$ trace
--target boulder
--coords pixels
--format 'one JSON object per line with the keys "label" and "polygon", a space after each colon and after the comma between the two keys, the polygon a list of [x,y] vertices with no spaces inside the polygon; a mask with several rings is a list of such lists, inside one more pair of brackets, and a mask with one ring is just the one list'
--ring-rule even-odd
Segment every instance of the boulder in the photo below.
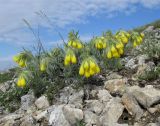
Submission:
{"label": "boulder", "polygon": [[33,102],[34,104],[35,99],[34,95],[30,94],[28,94],[21,97],[21,109],[23,110],[27,110],[31,105],[32,107]]}
{"label": "boulder", "polygon": [[97,115],[100,115],[104,107],[104,106],[105,105],[97,100],[86,100],[85,102],[86,104],[85,109],[94,113]]}
{"label": "boulder", "polygon": [[126,93],[122,96],[122,101],[124,105],[124,106],[127,110],[129,114],[135,117],[135,120],[139,120],[142,116],[143,115],[143,111],[140,107],[138,103],[132,94]]}
{"label": "boulder", "polygon": [[104,88],[110,92],[112,94],[118,94],[122,95],[126,92],[125,91],[127,80],[128,79],[112,79],[114,80],[109,80],[105,82],[104,87]]}
{"label": "boulder", "polygon": [[121,102],[120,98],[114,98],[109,101],[110,102],[105,103],[105,106],[101,115],[100,114],[100,119],[101,125],[106,126],[111,126],[117,124],[118,120],[122,114],[124,110],[124,107],[121,103]]}
{"label": "boulder", "polygon": [[49,107],[49,102],[46,96],[42,96],[36,100],[35,103],[36,107],[39,109],[44,109],[48,107]]}
{"label": "boulder", "polygon": [[95,114],[93,112],[86,110],[88,111],[84,111],[84,121],[86,125],[84,126],[101,126],[99,121],[99,117]]}

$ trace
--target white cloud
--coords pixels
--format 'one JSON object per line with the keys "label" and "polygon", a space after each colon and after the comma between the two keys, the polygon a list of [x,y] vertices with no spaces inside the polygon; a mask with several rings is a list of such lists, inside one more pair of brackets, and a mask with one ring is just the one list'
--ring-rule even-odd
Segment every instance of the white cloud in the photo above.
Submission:
{"label": "white cloud", "polygon": [[31,22],[32,26],[36,26],[39,22],[42,25],[47,27],[46,22],[39,19],[41,18],[34,13],[37,12],[41,10],[45,12],[47,16],[51,19],[54,26],[63,27],[70,24],[75,23],[85,23],[86,21],[87,16],[91,16],[89,15],[95,16],[100,13],[106,13],[106,16],[111,17],[113,16],[115,12],[124,12],[127,14],[132,12],[135,11],[136,4],[140,4],[145,7],[150,8],[158,7],[160,4],[160,0],[111,0],[113,1],[107,0],[54,0],[1,0],[0,5],[0,41],[14,43],[18,44],[31,43],[33,37],[31,33],[29,32],[24,31],[24,22],[21,20],[24,18]]}

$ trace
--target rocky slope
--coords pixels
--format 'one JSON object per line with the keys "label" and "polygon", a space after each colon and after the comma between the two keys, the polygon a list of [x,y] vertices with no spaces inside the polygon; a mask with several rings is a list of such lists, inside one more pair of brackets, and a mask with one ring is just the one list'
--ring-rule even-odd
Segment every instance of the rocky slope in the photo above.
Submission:
{"label": "rocky slope", "polygon": [[[55,99],[51,106],[46,96],[42,96],[37,99],[31,92],[21,97],[21,106],[18,110],[13,113],[7,113],[3,107],[0,107],[0,126],[45,126],[49,125],[56,126],[160,126],[160,76],[156,79],[150,81],[140,80],[137,78],[145,72],[145,70],[149,71],[159,63],[159,61],[155,63],[155,62],[151,60],[145,55],[138,55],[135,57],[129,56],[123,59],[125,69],[117,72],[115,71],[107,71],[105,75],[99,75],[99,77],[103,82],[103,84],[95,84],[97,85],[90,84],[86,85],[82,88],[76,89],[71,85],[63,89],[57,94]],[[0,91],[5,92],[12,87],[14,81],[9,81],[0,85]],[[156,30],[151,26],[144,31],[147,32],[155,32],[156,37],[160,37],[160,29]]]}

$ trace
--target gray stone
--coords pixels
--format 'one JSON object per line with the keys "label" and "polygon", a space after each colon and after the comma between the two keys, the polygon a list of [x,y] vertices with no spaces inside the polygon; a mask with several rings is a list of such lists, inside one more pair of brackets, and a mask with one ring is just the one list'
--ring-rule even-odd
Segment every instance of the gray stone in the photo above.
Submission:
{"label": "gray stone", "polygon": [[108,102],[112,97],[107,90],[99,90],[97,94],[97,96],[100,102]]}
{"label": "gray stone", "polygon": [[[54,106],[54,108],[52,108],[52,111],[50,115],[49,116],[49,125],[56,126],[68,126],[75,125],[77,121],[81,121],[83,118],[83,111],[80,109],[75,108],[75,106],[73,105],[57,105],[59,106]],[[45,117],[47,113],[45,112],[41,115],[45,115]],[[49,113],[49,110],[48,111]]]}
{"label": "gray stone", "polygon": [[138,65],[142,65],[145,64],[146,60],[150,58],[146,55],[141,55],[137,57],[138,61]]}
{"label": "gray stone", "polygon": [[49,119],[49,125],[56,126],[71,126],[68,121],[67,121],[65,117],[62,109],[63,107],[63,105],[62,105],[55,107],[55,108],[51,113]]}
{"label": "gray stone", "polygon": [[67,120],[71,125],[74,125],[78,122],[76,121],[81,121],[83,118],[83,111],[80,109],[75,108],[69,105],[65,105],[63,108],[63,113],[65,116],[65,117]]}
{"label": "gray stone", "polygon": [[135,120],[139,120],[142,116],[143,115],[143,111],[140,107],[136,100],[133,96],[132,94],[126,93],[122,96],[122,101],[124,105],[124,106],[127,110],[130,115],[135,116]]}
{"label": "gray stone", "polygon": [[137,87],[136,86],[132,88],[133,87],[130,87],[129,92],[131,92],[138,102],[139,103],[142,105],[143,105],[143,107],[147,108],[153,105],[154,104],[155,104],[160,101],[160,90],[156,89],[151,85],[147,85],[147,86],[143,88]]}
{"label": "gray stone", "polygon": [[61,104],[74,104],[77,108],[81,108],[84,106],[82,106],[84,94],[84,91],[82,90],[78,90],[74,89],[70,86],[69,86],[67,87],[66,87],[62,90],[60,94],[60,98],[57,98],[57,101]]}
{"label": "gray stone", "polygon": [[150,32],[154,30],[154,26],[149,26],[143,31],[146,32]]}
{"label": "gray stone", "polygon": [[0,91],[5,92],[9,90],[11,86],[9,82],[5,82],[4,84],[0,84]]}
{"label": "gray stone", "polygon": [[7,115],[6,116],[0,119],[0,124],[7,124],[8,121],[15,122],[13,121],[18,120],[24,116],[23,114],[13,114],[15,113]]}
{"label": "gray stone", "polygon": [[35,104],[38,109],[44,109],[48,107],[49,107],[49,104],[48,100],[46,96],[42,96],[36,100],[35,103]]}
{"label": "gray stone", "polygon": [[125,65],[126,68],[134,69],[139,65],[136,65],[135,61],[136,63],[136,59],[133,58],[129,60]]}
{"label": "gray stone", "polygon": [[112,99],[108,102],[106,103],[102,113],[100,117],[100,119],[101,125],[106,126],[110,126],[115,125],[122,114],[124,109],[124,107],[121,103],[121,102],[120,98],[114,98]]}
{"label": "gray stone", "polygon": [[106,79],[107,80],[120,79],[124,78],[123,77],[117,73],[115,72],[109,72],[108,74],[107,72]]}
{"label": "gray stone", "polygon": [[147,124],[147,126],[159,126],[159,124],[155,123],[151,123]]}
{"label": "gray stone", "polygon": [[21,122],[23,122],[19,125],[22,126],[36,126],[36,123],[34,119],[31,115],[27,115],[21,119]]}
{"label": "gray stone", "polygon": [[84,111],[84,121],[86,125],[84,126],[101,126],[99,120],[98,116],[92,112],[90,111]]}
{"label": "gray stone", "polygon": [[104,88],[108,90],[111,94],[120,94],[120,95],[124,94],[126,89],[125,90],[126,87],[127,79],[112,79],[114,80],[109,80],[105,82]]}
{"label": "gray stone", "polygon": [[102,111],[104,107],[104,103],[103,105],[100,101],[96,100],[87,100],[85,101],[86,105],[86,110],[88,110],[96,114],[96,115],[100,115],[100,114]]}
{"label": "gray stone", "polygon": [[27,110],[31,105],[32,107],[33,102],[34,104],[35,98],[32,94],[28,94],[21,97],[21,109],[23,110]]}

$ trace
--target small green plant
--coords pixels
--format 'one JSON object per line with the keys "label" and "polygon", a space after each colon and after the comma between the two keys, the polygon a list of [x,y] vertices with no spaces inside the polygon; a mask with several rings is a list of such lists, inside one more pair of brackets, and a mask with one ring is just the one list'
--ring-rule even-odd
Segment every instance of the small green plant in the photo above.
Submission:
{"label": "small green plant", "polygon": [[0,92],[0,106],[6,107],[5,108],[6,110],[10,112],[13,112],[19,108],[21,104],[20,105],[21,97],[21,96],[26,95],[29,90],[29,88],[28,87],[24,87],[23,89],[21,88],[15,87],[10,90],[6,92]]}
{"label": "small green plant", "polygon": [[12,68],[14,69],[10,69],[9,71],[2,73],[0,73],[0,84],[13,79],[14,76],[16,72],[16,68]]}
{"label": "small green plant", "polygon": [[139,76],[139,79],[142,80],[150,81],[158,79],[160,76],[160,65],[158,65],[158,66],[154,68],[150,71],[146,71],[144,74]]}
{"label": "small green plant", "polygon": [[146,36],[144,40],[144,41],[141,45],[139,49],[137,49],[137,54],[144,54],[148,55],[150,59],[156,62],[157,61],[160,59],[160,40],[157,38],[155,38],[155,33],[151,32],[149,32],[144,35]]}
{"label": "small green plant", "polygon": [[[116,69],[117,66],[119,66],[121,56],[124,55],[126,47],[135,47],[141,44],[143,40],[144,34],[140,34],[136,32],[129,33],[121,30],[114,34],[110,31],[108,31],[99,37],[94,37],[91,41],[87,43],[83,43],[78,35],[78,32],[73,31],[69,33],[67,45],[65,42],[64,44],[64,48],[55,48],[50,51],[45,51],[42,46],[39,47],[37,53],[31,53],[31,51],[25,50],[13,58],[16,63],[18,64],[21,69],[18,79],[17,86],[22,88],[26,86],[26,85],[30,87],[34,92],[35,96],[39,96],[44,93],[46,93],[50,101],[52,100],[51,93],[55,92],[60,89],[67,85],[66,81],[70,78],[78,79],[83,81],[88,80],[101,72],[106,69]],[[64,84],[60,84],[61,81]]]}
{"label": "small green plant", "polygon": [[83,120],[81,121],[77,121],[76,126],[86,126],[86,125]]}

